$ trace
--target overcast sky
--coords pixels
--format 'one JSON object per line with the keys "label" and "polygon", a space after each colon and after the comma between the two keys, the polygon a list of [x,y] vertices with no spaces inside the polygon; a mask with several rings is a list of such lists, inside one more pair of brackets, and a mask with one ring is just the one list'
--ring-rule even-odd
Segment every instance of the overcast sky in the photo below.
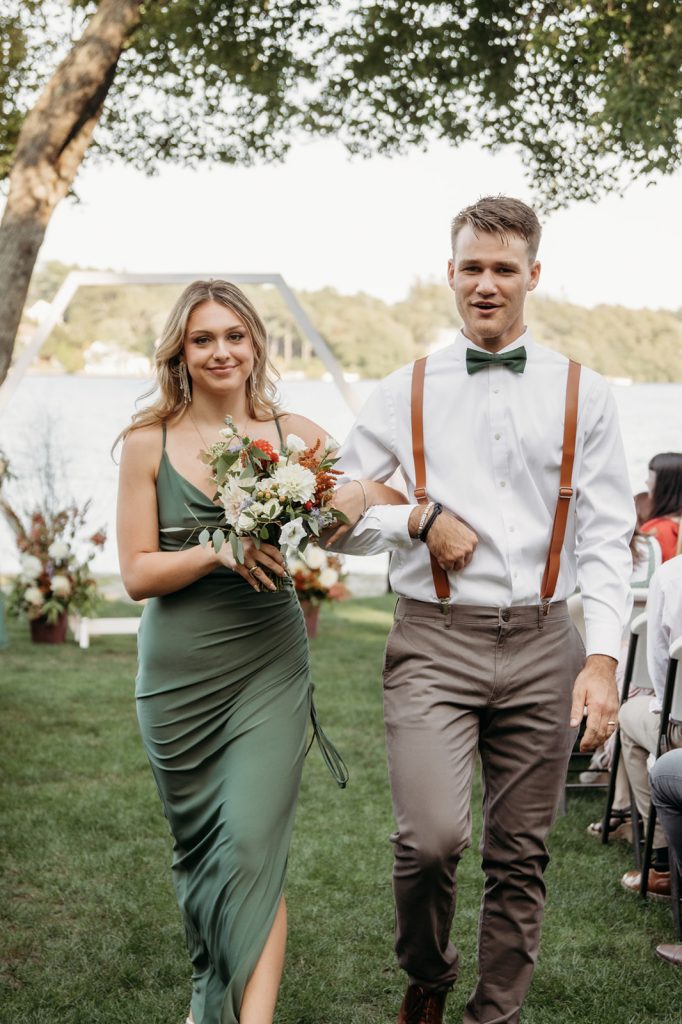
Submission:
{"label": "overcast sky", "polygon": [[[280,272],[294,288],[313,289],[330,284],[345,294],[362,290],[390,301],[403,298],[415,277],[443,279],[448,253],[450,219],[459,209],[483,194],[502,192],[531,200],[521,161],[511,151],[492,156],[471,144],[456,150],[443,144],[402,158],[350,159],[344,148],[330,141],[295,147],[285,164],[242,168],[205,168],[195,172],[170,166],[151,178],[124,167],[91,165],[81,172],[76,184],[81,203],[63,202],[53,217],[40,258],[133,272],[195,272],[199,273]],[[634,184],[624,198],[612,197],[597,204],[580,203],[544,219],[540,293],[591,306],[601,302],[653,308],[681,307],[682,173],[651,187]]]}

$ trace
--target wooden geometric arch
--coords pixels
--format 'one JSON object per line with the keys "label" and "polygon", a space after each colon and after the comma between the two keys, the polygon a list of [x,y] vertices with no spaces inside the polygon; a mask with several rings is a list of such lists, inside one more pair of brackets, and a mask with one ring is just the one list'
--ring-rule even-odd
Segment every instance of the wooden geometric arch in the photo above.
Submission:
{"label": "wooden geometric arch", "polygon": [[278,289],[295,321],[330,374],[346,403],[354,414],[358,411],[358,401],[353,390],[345,379],[340,365],[324,339],[316,329],[291,289],[280,274],[217,274],[118,273],[99,271],[71,271],[60,287],[25,348],[13,365],[4,383],[0,388],[0,412],[5,408],[28,368],[39,353],[54,327],[60,322],[79,288],[100,285],[131,284],[139,285],[178,284],[187,284],[199,279],[218,278],[240,284],[270,284]]}

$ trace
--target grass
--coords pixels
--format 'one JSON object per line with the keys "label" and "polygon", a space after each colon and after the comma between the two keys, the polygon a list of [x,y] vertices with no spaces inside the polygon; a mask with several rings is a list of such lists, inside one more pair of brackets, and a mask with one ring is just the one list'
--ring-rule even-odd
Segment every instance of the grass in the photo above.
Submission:
{"label": "grass", "polygon": [[[25,625],[10,625],[11,646],[0,652],[0,889],[0,1023],[5,1024],[182,1024],[188,1001],[188,966],[169,873],[170,839],[138,736],[133,703],[134,637],[93,638],[91,648],[31,646]],[[404,985],[392,952],[391,852],[388,837],[393,827],[387,786],[382,727],[380,677],[383,644],[391,619],[391,599],[360,599],[323,612],[320,637],[311,645],[317,702],[322,721],[351,767],[351,784],[339,792],[313,749],[306,766],[288,879],[290,942],[276,1024],[393,1024]],[[601,796],[574,797],[552,834],[548,905],[540,959],[523,1018],[525,1024],[672,1024],[680,1020],[682,973],[658,960],[652,951],[658,942],[673,941],[669,907],[635,898],[621,890],[618,877],[632,865],[628,848],[614,843],[605,848],[584,834],[585,825],[601,813]],[[462,955],[461,979],[448,1002],[447,1021],[458,1022],[475,979],[476,926],[482,882],[475,842],[460,866],[460,894],[454,933]],[[130,614],[130,605],[110,605],[106,614]]]}

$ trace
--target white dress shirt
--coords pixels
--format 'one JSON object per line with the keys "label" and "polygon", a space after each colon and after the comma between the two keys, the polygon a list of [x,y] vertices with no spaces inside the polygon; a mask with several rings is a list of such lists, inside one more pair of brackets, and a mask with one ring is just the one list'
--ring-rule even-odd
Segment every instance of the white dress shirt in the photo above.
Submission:
{"label": "white dress shirt", "polygon": [[[454,343],[428,357],[425,382],[424,427],[428,495],[469,524],[480,540],[469,566],[449,573],[451,600],[459,604],[503,607],[538,603],[558,495],[568,359],[534,342],[527,331],[504,351],[525,345],[528,360],[523,375],[498,364],[469,375],[466,369],[466,348],[477,347],[460,332]],[[580,585],[584,601],[587,652],[619,657],[622,630],[629,614],[632,562],[628,544],[634,528],[635,514],[614,401],[606,381],[591,369],[581,369],[578,424],[571,504],[554,601],[566,598]],[[341,449],[339,467],[349,477],[385,481],[399,468],[412,502],[415,486],[410,413],[411,363],[383,380],[366,403]],[[339,547],[356,555],[391,551],[390,580],[395,593],[422,601],[436,601],[427,545],[409,536],[408,521],[413,505],[371,507]]]}
{"label": "white dress shirt", "polygon": [[665,562],[654,574],[649,585],[647,604],[647,664],[655,695],[650,704],[650,711],[660,712],[664,693],[669,659],[669,650],[672,643],[682,636],[682,554]]}

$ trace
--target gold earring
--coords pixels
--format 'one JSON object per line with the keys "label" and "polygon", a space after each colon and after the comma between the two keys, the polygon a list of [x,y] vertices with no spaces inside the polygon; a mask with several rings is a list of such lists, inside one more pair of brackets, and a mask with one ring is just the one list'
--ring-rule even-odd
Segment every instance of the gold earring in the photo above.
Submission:
{"label": "gold earring", "polygon": [[185,361],[181,361],[179,364],[178,373],[181,391],[184,403],[186,405],[190,403],[192,398],[188,371]]}

